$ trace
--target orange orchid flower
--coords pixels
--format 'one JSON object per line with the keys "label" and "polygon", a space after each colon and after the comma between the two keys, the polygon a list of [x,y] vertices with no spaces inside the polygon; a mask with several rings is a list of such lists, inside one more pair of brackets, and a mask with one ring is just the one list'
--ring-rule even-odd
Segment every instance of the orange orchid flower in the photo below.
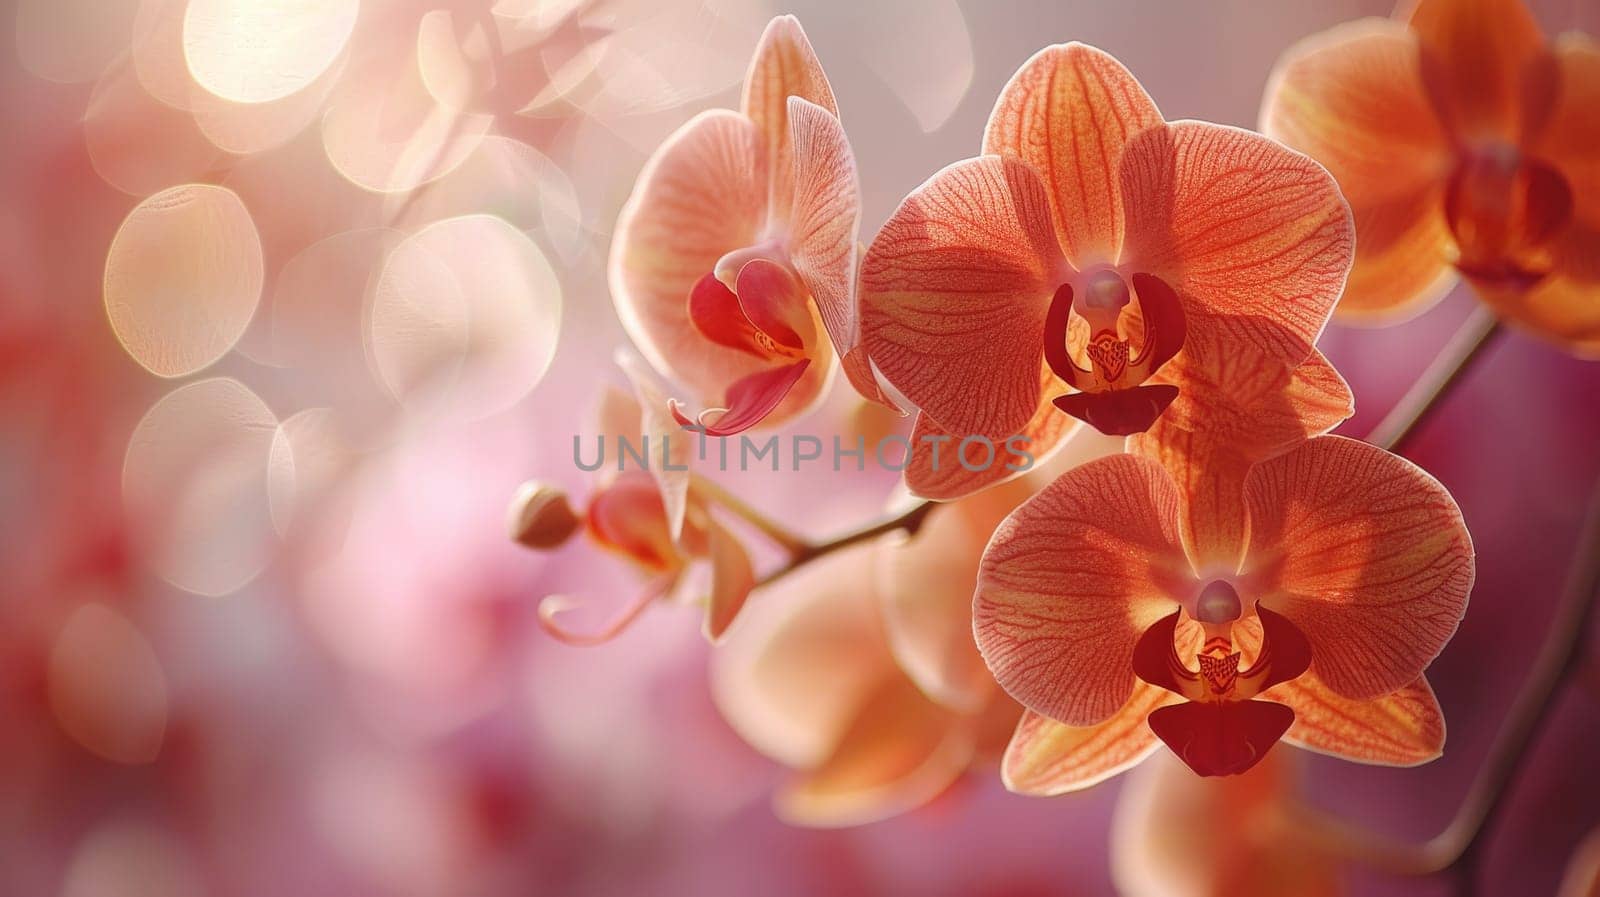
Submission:
{"label": "orange orchid flower", "polygon": [[1286,53],[1268,87],[1261,116],[1264,132],[1318,159],[1335,175],[1354,210],[1358,235],[1356,262],[1339,312],[1350,319],[1376,321],[1418,313],[1440,298],[1460,274],[1502,318],[1582,355],[1600,355],[1600,127],[1600,50],[1587,36],[1566,35],[1550,43],[1520,0],[1421,0],[1397,21],[1370,19],[1350,23],[1309,38]]}
{"label": "orange orchid flower", "polygon": [[937,798],[974,765],[996,760],[1016,724],[1020,709],[997,685],[974,645],[971,624],[972,594],[984,545],[999,522],[1031,489],[1021,482],[934,509],[911,541],[891,537],[828,556],[766,587],[713,658],[713,692],[724,717],[754,748],[798,772],[774,798],[778,814],[792,823],[816,826],[855,825],[903,812]]}
{"label": "orange orchid flower", "polygon": [[1002,772],[1012,790],[1048,794],[1084,787],[1137,763],[1162,740],[1199,775],[1225,775],[1249,770],[1278,739],[1368,763],[1415,764],[1438,755],[1444,725],[1422,672],[1451,636],[1464,610],[1474,575],[1473,548],[1458,509],[1444,488],[1419,468],[1374,446],[1341,437],[1317,436],[1249,466],[1235,501],[1241,512],[1207,513],[1219,505],[1194,499],[1231,481],[1133,454],[1093,461],[1062,476],[1014,512],[996,533],[983,558],[973,614],[978,645],[1000,684],[1028,709],[1008,750]]}
{"label": "orange orchid flower", "polygon": [[1197,778],[1174,759],[1158,756],[1135,772],[1119,797],[1112,823],[1111,842],[1112,876],[1119,893],[1127,897],[1197,897],[1226,894],[1232,897],[1331,897],[1343,893],[1335,860],[1310,840],[1295,818],[1296,800],[1293,765],[1281,754],[1272,754],[1244,775],[1222,779]]}
{"label": "orange orchid flower", "polygon": [[[1318,164],[1254,133],[1201,122],[1166,122],[1138,82],[1119,62],[1097,49],[1074,43],[1046,48],[1023,66],[1004,89],[988,122],[982,156],[954,164],[936,174],[907,198],[872,242],[861,268],[862,333],[873,363],[919,410],[913,444],[943,436],[1028,437],[1041,457],[1061,443],[1077,418],[1108,434],[1140,434],[1162,416],[1205,417],[1195,403],[1230,394],[1240,373],[1255,378],[1293,369],[1308,357],[1342,287],[1354,248],[1349,212],[1332,178]],[[917,453],[906,473],[913,492],[932,498],[956,498],[1011,474],[997,465],[973,474],[933,467],[931,453]]]}
{"label": "orange orchid flower", "polygon": [[653,604],[677,592],[692,562],[703,560],[711,564],[711,583],[704,628],[709,639],[719,641],[740,611],[755,583],[754,567],[741,541],[714,519],[704,498],[693,489],[687,471],[691,445],[668,415],[666,398],[636,358],[622,354],[617,360],[633,381],[634,395],[607,388],[599,407],[598,432],[611,441],[623,435],[637,445],[661,447],[648,458],[648,472],[628,460],[622,470],[610,470],[591,494],[580,518],[559,490],[536,483],[525,484],[511,503],[512,538],[530,548],[546,551],[561,546],[580,529],[596,546],[622,556],[647,575],[649,584],[608,623],[593,633],[580,633],[563,626],[557,617],[574,605],[572,598],[547,596],[539,606],[539,621],[547,633],[570,645],[595,645],[614,639]]}
{"label": "orange orchid flower", "polygon": [[[709,435],[731,435],[763,422],[775,423],[802,413],[820,400],[831,377],[835,350],[852,384],[868,398],[884,402],[864,352],[857,346],[856,279],[860,201],[855,164],[829,83],[797,19],[783,15],[770,22],[757,48],[744,86],[742,111],[712,110],[696,116],[666,140],[647,163],[619,219],[608,266],[611,291],[624,327],[653,367],[698,392],[697,399],[721,408],[700,412],[698,421]],[[683,424],[694,423],[673,403],[673,410]]]}

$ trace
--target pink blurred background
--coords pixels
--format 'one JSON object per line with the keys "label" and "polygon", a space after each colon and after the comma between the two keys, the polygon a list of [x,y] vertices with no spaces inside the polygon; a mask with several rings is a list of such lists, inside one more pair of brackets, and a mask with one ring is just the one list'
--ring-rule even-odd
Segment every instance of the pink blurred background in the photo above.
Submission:
{"label": "pink blurred background", "polygon": [[[1253,127],[1265,80],[1280,52],[1296,39],[1357,16],[1389,14],[1385,2],[979,2],[968,0],[571,2],[367,0],[332,63],[304,71],[306,85],[266,105],[202,96],[167,42],[184,0],[9,0],[0,73],[7,132],[0,178],[0,810],[0,895],[116,895],[1111,894],[1107,827],[1121,781],[1057,800],[1019,798],[982,773],[927,809],[858,829],[810,832],[777,822],[767,800],[782,772],[742,743],[711,704],[698,615],[656,608],[617,642],[591,650],[559,646],[536,627],[537,598],[557,592],[619,601],[637,586],[619,562],[579,546],[540,557],[505,538],[504,506],[518,483],[535,476],[582,496],[589,481],[569,453],[603,384],[625,385],[609,358],[626,341],[607,297],[603,267],[610,226],[649,150],[697,109],[734,105],[745,63],[764,22],[778,11],[798,14],[830,75],[861,168],[868,234],[931,172],[974,153],[992,101],[1013,70],[1045,43],[1077,39],[1110,50],[1139,77],[1166,115]],[[1462,630],[1429,672],[1451,728],[1444,758],[1416,770],[1376,769],[1305,755],[1304,782],[1313,802],[1385,833],[1422,840],[1448,822],[1544,634],[1600,462],[1600,370],[1514,333],[1495,345],[1407,453],[1452,489],[1479,549],[1478,583]],[[112,330],[103,289],[118,227],[147,196],[186,182],[225,185],[241,198],[262,244],[262,297],[241,337],[215,362],[173,378],[151,373],[152,360],[199,352],[148,308],[139,328]],[[1600,822],[1600,665],[1588,659],[1537,742],[1483,853],[1483,893],[1551,894],[1576,843]],[[433,222],[470,214],[498,215],[516,234],[474,230],[454,275],[496,277],[500,341],[459,327],[372,329],[371,290],[392,251]],[[1414,379],[1473,304],[1463,288],[1421,319],[1382,332],[1331,327],[1321,345],[1356,391],[1358,414],[1341,432],[1363,435]],[[757,504],[813,536],[840,531],[879,512],[895,484],[884,472],[723,477]],[[1546,29],[1600,31],[1600,3],[1557,0],[1534,5]],[[396,171],[392,147],[411,148],[442,121],[412,177],[365,190],[351,173]],[[1352,894],[1446,894],[1446,886],[1350,870]],[[857,404],[842,388],[796,432],[839,433]],[[515,58],[487,89],[478,63],[489,30]],[[112,266],[135,290],[172,272],[137,259]],[[462,378],[440,391],[414,385],[442,362]],[[521,266],[481,248],[491,232]]]}

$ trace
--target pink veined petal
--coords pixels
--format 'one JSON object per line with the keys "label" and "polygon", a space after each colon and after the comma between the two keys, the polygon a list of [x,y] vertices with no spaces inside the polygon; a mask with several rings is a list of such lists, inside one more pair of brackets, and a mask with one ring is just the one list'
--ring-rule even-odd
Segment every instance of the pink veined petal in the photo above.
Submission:
{"label": "pink veined petal", "polygon": [[799,97],[838,117],[838,108],[827,78],[799,21],[790,14],[775,18],[769,23],[758,44],[744,83],[741,107],[745,115],[761,133],[772,168],[770,191],[772,213],[775,220],[788,221],[794,191],[793,142],[789,129],[788,99]]}
{"label": "pink veined petal", "polygon": [[693,323],[687,307],[696,286],[726,253],[754,244],[767,215],[767,161],[761,133],[743,115],[717,109],[696,116],[665,141],[641,172],[633,193],[619,217],[609,260],[608,281],[624,329],[650,364],[665,375],[683,381],[701,397],[720,395],[729,383],[768,366],[763,358],[710,341]]}
{"label": "pink veined petal", "polygon": [[[760,423],[780,404],[805,373],[811,362],[808,358],[797,362],[753,374],[734,383],[727,391],[727,406],[714,422],[696,421],[686,416],[676,400],[669,400],[669,407],[681,426],[701,429],[706,435],[716,437],[735,435]],[[708,412],[702,412],[701,417],[706,417]]]}
{"label": "pink veined petal", "polygon": [[1357,701],[1338,695],[1310,673],[1275,687],[1268,696],[1291,706],[1297,718],[1283,740],[1299,747],[1359,762],[1397,766],[1416,766],[1440,757],[1445,739],[1445,721],[1433,692],[1424,676],[1394,692],[1374,699]]}
{"label": "pink veined petal", "polygon": [[1234,347],[1233,354],[1260,353],[1292,368],[1308,355],[1340,296],[1353,259],[1355,238],[1350,210],[1331,175],[1315,162],[1251,131],[1200,122],[1183,121],[1146,131],[1129,143],[1120,171],[1127,222],[1122,264],[1132,270],[1153,274],[1172,286],[1182,298],[1190,338],[1212,329]]}
{"label": "pink veined petal", "polygon": [[821,107],[800,97],[789,97],[790,130],[793,142],[795,179],[788,251],[796,271],[808,288],[852,386],[864,397],[898,410],[877,385],[866,351],[860,347],[860,326],[857,291],[860,190],[854,158],[839,120]]}
{"label": "pink veined petal", "polygon": [[1161,113],[1134,77],[1120,62],[1101,50],[1075,42],[1044,48],[1022,66],[1003,90],[990,117],[984,138],[984,152],[1019,158],[1036,171],[1047,188],[1055,233],[1066,256],[1080,269],[1096,262],[1115,262],[1121,249],[1124,233],[1124,192],[1119,185],[1118,167],[1125,146],[1141,131],[1162,125]]}
{"label": "pink veined petal", "polygon": [[1474,577],[1474,551],[1458,507],[1443,486],[1411,462],[1360,441],[1323,435],[1286,454],[1255,465],[1246,479],[1245,490],[1251,533],[1244,573],[1261,583],[1261,602],[1291,620],[1312,642],[1312,672],[1334,692],[1348,698],[1366,699],[1388,694],[1414,681],[1450,638],[1464,612]]}
{"label": "pink veined petal", "polygon": [[997,529],[983,557],[974,604],[974,628],[981,653],[1000,685],[1026,708],[1070,725],[1087,726],[1101,722],[1125,704],[1134,687],[1133,654],[1139,635],[1176,607],[1175,595],[1194,581],[1178,537],[1179,493],[1168,475],[1153,461],[1120,454],[1094,461],[1065,473],[1016,510]]}
{"label": "pink veined petal", "polygon": [[1140,681],[1125,706],[1097,726],[1073,727],[1026,710],[1003,757],[1001,774],[1005,786],[1013,792],[1038,796],[1051,796],[1089,788],[1138,764],[1158,748],[1159,741],[1146,723],[1149,713],[1178,698],[1163,690]]}
{"label": "pink veined petal", "polygon": [[705,620],[705,633],[712,642],[720,641],[744,605],[755,583],[755,575],[751,560],[741,542],[717,522],[711,521],[708,528],[710,558],[712,566],[711,593]]}
{"label": "pink veined petal", "polygon": [[553,637],[567,645],[582,647],[599,645],[610,641],[622,633],[654,602],[668,593],[676,582],[676,576],[658,576],[650,581],[649,585],[611,620],[594,632],[585,633],[572,630],[561,624],[557,618],[563,613],[586,602],[561,596],[548,596],[541,601],[538,608],[538,620],[542,628]]}
{"label": "pink veined petal", "polygon": [[957,163],[941,171],[907,197],[874,240],[861,267],[862,334],[872,360],[893,385],[948,431],[1006,439],[1036,415],[1040,400],[1044,321],[1050,295],[1067,270],[1050,223],[1049,200],[1039,179],[1023,161],[990,156]]}
{"label": "pink veined petal", "polygon": [[1213,333],[1204,331],[1187,346],[1183,357],[1161,376],[1182,382],[1185,399],[1176,403],[1146,432],[1129,439],[1128,450],[1161,461],[1185,496],[1183,534],[1195,568],[1236,570],[1246,546],[1246,518],[1243,493],[1244,479],[1253,463],[1283,452],[1312,436],[1326,432],[1353,414],[1353,396],[1340,375],[1316,349],[1292,372],[1262,356],[1228,357],[1227,343],[1218,344]]}
{"label": "pink veined petal", "polygon": [[[911,454],[904,472],[906,484],[912,493],[921,497],[942,500],[958,499],[1018,477],[1054,456],[1056,452],[1078,428],[1078,422],[1047,403],[1041,403],[1032,418],[1012,437],[987,442],[993,446],[992,458],[982,439],[971,439],[971,434],[953,434],[946,431],[925,413],[918,413],[913,425]],[[1063,388],[1048,370],[1042,369],[1042,389],[1048,394]]]}

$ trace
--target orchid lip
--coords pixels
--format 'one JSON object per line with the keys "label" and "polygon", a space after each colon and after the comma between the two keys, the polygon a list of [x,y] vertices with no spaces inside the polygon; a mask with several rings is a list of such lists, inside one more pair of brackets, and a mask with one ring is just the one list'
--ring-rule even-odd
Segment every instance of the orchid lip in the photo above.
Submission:
{"label": "orchid lip", "polygon": [[[1127,277],[1115,268],[1098,267],[1071,277],[1056,289],[1046,316],[1044,335],[1044,359],[1054,373],[1078,392],[1053,399],[1059,409],[1086,422],[1109,435],[1130,435],[1147,430],[1178,395],[1178,387],[1170,384],[1145,384],[1157,370],[1180,351],[1188,333],[1183,307],[1175,291],[1157,276],[1138,272]],[[1070,324],[1075,317],[1088,326],[1090,334],[1079,361],[1069,343]],[[1136,340],[1121,319],[1131,305],[1138,308],[1143,332]]]}

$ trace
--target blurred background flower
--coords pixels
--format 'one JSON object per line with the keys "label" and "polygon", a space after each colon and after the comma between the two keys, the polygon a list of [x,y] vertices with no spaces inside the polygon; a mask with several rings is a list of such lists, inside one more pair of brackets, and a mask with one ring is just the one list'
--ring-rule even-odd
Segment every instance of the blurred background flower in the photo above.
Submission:
{"label": "blurred background flower", "polygon": [[[1133,781],[1048,801],[1007,794],[996,775],[975,774],[927,808],[859,828],[823,831],[789,827],[772,814],[771,794],[790,774],[744,743],[714,706],[699,615],[654,607],[611,645],[573,650],[540,631],[535,603],[542,594],[632,595],[632,573],[595,552],[527,553],[505,538],[504,502],[530,476],[582,496],[592,480],[569,459],[602,382],[627,388],[609,358],[626,341],[606,293],[603,265],[611,228],[648,152],[696,110],[732,106],[754,42],[773,13],[796,12],[830,74],[863,180],[863,233],[873,233],[907,192],[950,161],[972,155],[991,100],[1021,62],[1045,43],[1077,39],[1108,49],[1137,74],[1166,116],[1253,126],[1272,64],[1291,42],[1357,16],[1389,14],[1382,0],[1310,4],[901,0],[851,4],[808,0],[780,9],[765,0],[15,0],[0,18],[0,95],[8,125],[0,192],[0,757],[0,893],[23,895],[871,894],[1114,894],[1107,826],[1121,790],[1180,787]],[[1514,333],[1498,343],[1408,451],[1459,500],[1479,552],[1479,581],[1462,631],[1428,672],[1451,728],[1444,758],[1415,770],[1374,769],[1309,757],[1293,796],[1405,839],[1431,836],[1451,817],[1548,625],[1589,485],[1600,472],[1600,371]],[[1566,689],[1481,853],[1484,893],[1550,893],[1599,815],[1600,770],[1582,759],[1600,737],[1596,689]],[[1341,432],[1365,434],[1473,306],[1461,287],[1415,321],[1385,331],[1330,330],[1320,344],[1354,388],[1358,414]],[[833,534],[880,512],[896,486],[893,473],[845,470],[714,477],[807,535]],[[878,434],[890,427],[839,384],[824,405],[783,432]],[[1534,3],[1543,31],[1600,30],[1600,8],[1577,0]],[[1433,893],[1415,881],[1350,870],[1341,885],[1363,895]],[[776,614],[789,595],[755,593],[750,609]]]}

